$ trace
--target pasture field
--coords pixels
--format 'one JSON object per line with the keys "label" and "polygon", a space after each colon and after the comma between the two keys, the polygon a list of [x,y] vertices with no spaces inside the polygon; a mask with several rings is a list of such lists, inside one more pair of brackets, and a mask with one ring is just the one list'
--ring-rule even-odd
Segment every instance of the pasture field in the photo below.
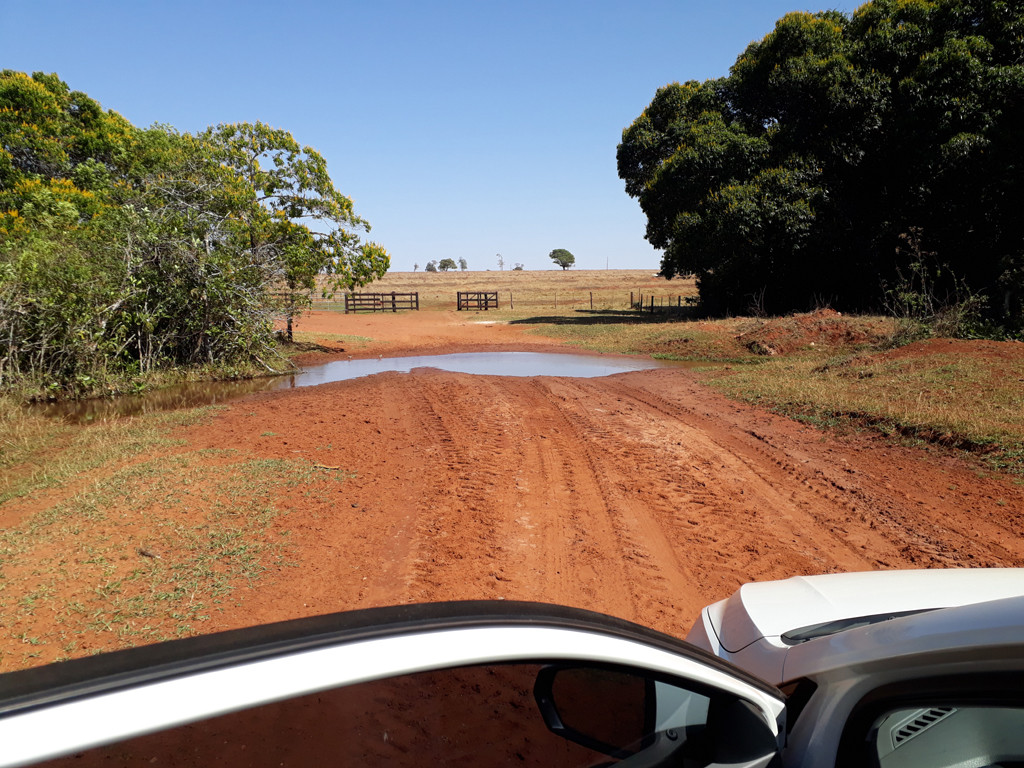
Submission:
{"label": "pasture field", "polygon": [[655,276],[652,270],[568,270],[518,271],[506,269],[493,271],[405,272],[388,273],[385,277],[356,290],[354,292],[406,293],[419,292],[421,310],[456,309],[456,292],[479,291],[498,291],[501,310],[590,309],[592,295],[594,309],[629,310],[631,294],[637,302],[641,294],[647,297],[654,296],[657,303],[677,303],[697,295],[693,279],[666,280]]}

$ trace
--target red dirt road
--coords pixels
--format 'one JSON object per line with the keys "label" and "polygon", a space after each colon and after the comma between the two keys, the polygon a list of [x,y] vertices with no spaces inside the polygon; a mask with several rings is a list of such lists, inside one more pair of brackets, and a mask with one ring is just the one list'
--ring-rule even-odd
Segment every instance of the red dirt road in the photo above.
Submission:
{"label": "red dirt road", "polygon": [[[746,405],[732,402],[701,385],[698,374],[680,368],[588,379],[473,376],[424,369],[244,398],[206,424],[182,432],[192,447],[236,447],[259,457],[302,458],[352,474],[344,483],[294,490],[278,502],[286,511],[274,524],[290,531],[292,566],[270,573],[203,626],[208,631],[327,612],[407,602],[486,598],[538,600],[598,610],[678,635],[685,634],[702,605],[728,595],[742,582],[824,572],[895,568],[1024,565],[1024,488],[943,455],[896,447],[871,437],[836,438]],[[359,356],[497,349],[555,348],[510,326],[479,324],[485,314],[424,313],[416,315],[350,317],[330,313],[300,320],[299,330],[369,336],[377,341],[359,350]]]}

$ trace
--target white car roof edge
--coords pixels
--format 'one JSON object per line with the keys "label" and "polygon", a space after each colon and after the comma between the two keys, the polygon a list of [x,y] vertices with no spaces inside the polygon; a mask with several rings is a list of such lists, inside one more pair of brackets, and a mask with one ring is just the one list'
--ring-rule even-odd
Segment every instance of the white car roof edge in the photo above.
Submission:
{"label": "white car roof edge", "polygon": [[0,740],[5,746],[0,765],[17,766],[260,705],[341,686],[418,672],[489,663],[546,663],[559,662],[610,665],[644,670],[646,674],[685,679],[699,691],[712,690],[737,696],[755,706],[771,731],[777,734],[778,719],[784,707],[783,697],[775,688],[769,693],[745,684],[730,670],[722,670],[697,657],[684,656],[635,638],[583,628],[521,623],[513,626],[500,624],[461,626],[404,633],[321,646],[104,691],[19,712],[0,719]]}
{"label": "white car roof edge", "polygon": [[719,669],[766,693],[778,692],[772,685],[685,641],[629,621],[591,611],[552,604],[517,601],[458,601],[412,604],[338,612],[137,647],[0,675],[0,719],[11,713],[159,679],[164,679],[304,650],[414,631],[419,632],[459,627],[528,625],[583,629],[625,637],[692,658]]}

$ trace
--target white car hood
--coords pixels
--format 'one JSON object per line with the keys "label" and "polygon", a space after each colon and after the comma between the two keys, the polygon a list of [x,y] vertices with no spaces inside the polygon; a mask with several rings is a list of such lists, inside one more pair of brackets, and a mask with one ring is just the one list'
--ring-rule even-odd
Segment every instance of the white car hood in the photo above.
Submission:
{"label": "white car hood", "polygon": [[735,653],[762,639],[777,639],[786,632],[841,619],[957,606],[1024,594],[1024,569],[947,569],[870,572],[793,577],[785,580],[745,584],[731,597],[719,604],[722,610],[707,610],[718,639],[725,651]]}

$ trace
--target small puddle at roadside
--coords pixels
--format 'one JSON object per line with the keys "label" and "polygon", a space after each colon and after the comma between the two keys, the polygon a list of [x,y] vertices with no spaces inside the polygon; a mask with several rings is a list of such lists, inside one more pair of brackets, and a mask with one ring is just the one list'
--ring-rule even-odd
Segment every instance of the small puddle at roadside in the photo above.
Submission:
{"label": "small puddle at roadside", "polygon": [[208,382],[170,387],[141,395],[33,405],[28,407],[42,414],[80,423],[166,410],[224,403],[252,393],[318,385],[338,381],[354,379],[385,372],[407,373],[416,368],[432,368],[459,373],[521,377],[556,376],[591,378],[626,372],[669,367],[691,367],[684,363],[648,359],[555,353],[511,352],[480,352],[441,355],[343,360],[308,367],[297,373],[268,378],[231,382]]}

